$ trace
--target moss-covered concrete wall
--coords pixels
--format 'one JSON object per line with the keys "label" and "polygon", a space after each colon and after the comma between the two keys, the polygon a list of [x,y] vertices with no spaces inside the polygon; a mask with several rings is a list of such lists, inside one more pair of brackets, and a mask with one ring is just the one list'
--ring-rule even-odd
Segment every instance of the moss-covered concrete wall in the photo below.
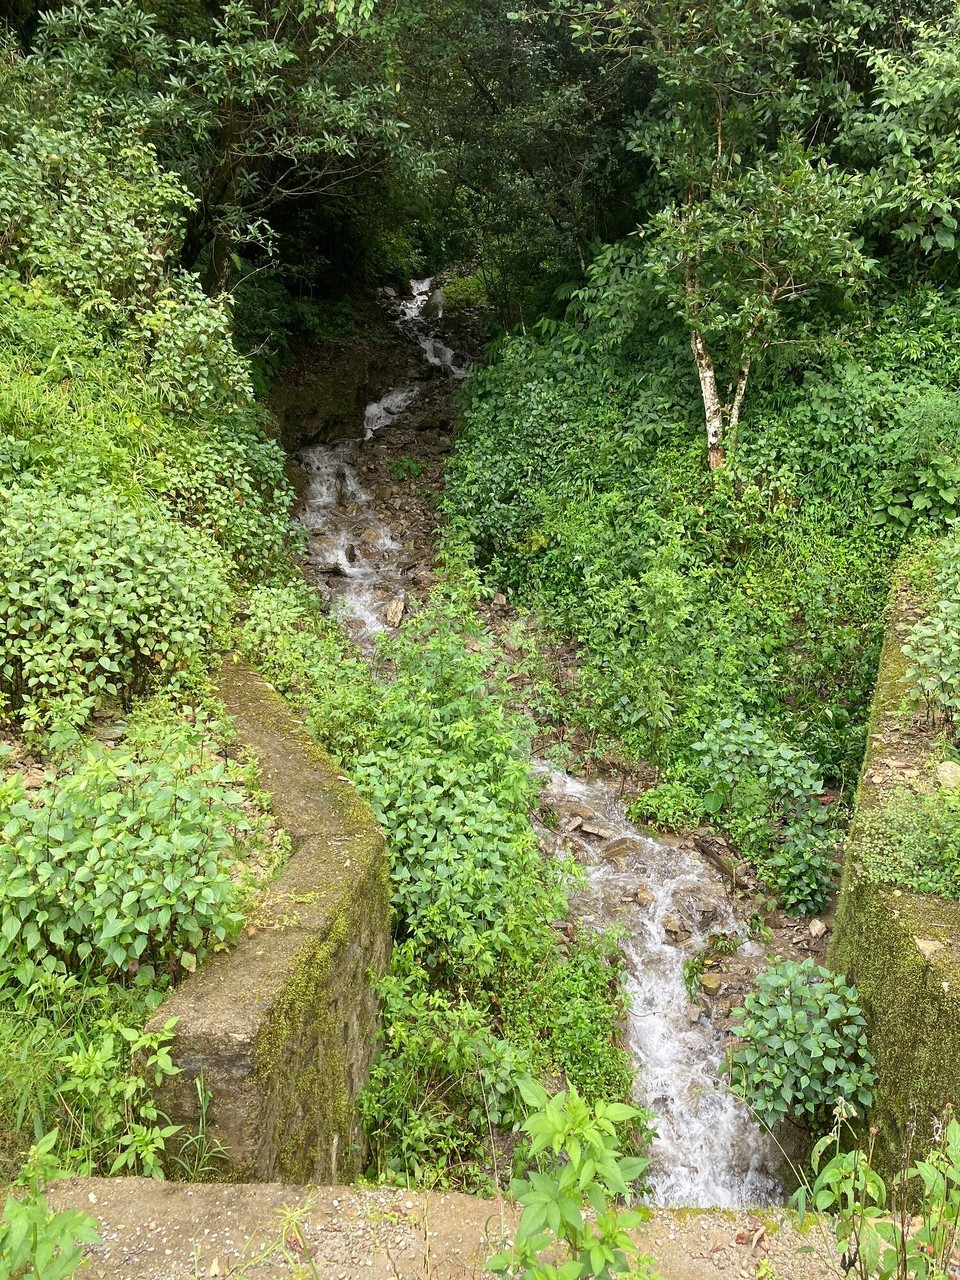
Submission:
{"label": "moss-covered concrete wall", "polygon": [[870,883],[860,873],[860,835],[864,815],[894,787],[918,792],[938,785],[931,767],[932,736],[907,704],[903,678],[907,664],[900,645],[915,612],[906,596],[900,596],[889,620],[874,698],[867,748],[848,840],[834,933],[828,959],[833,968],[847,972],[857,983],[870,1024],[870,1041],[879,1076],[871,1122],[879,1128],[878,1151],[888,1169],[896,1167],[915,1124],[918,1149],[923,1150],[946,1101],[960,1105],[960,904]]}
{"label": "moss-covered concrete wall", "polygon": [[158,1103],[174,1122],[195,1132],[199,1118],[198,1077],[210,1098],[206,1119],[207,1137],[225,1147],[230,1166],[218,1174],[240,1180],[331,1183],[348,1181],[360,1171],[363,1141],[352,1104],[371,1066],[378,1012],[370,975],[386,971],[390,947],[388,873],[383,838],[370,810],[272,687],[243,665],[227,661],[221,688],[242,744],[258,759],[274,811],[293,842],[290,862],[270,888],[263,907],[234,950],[214,957],[180,986],[151,1020],[154,1028],[176,1016],[173,1058],[183,1071],[162,1085]]}

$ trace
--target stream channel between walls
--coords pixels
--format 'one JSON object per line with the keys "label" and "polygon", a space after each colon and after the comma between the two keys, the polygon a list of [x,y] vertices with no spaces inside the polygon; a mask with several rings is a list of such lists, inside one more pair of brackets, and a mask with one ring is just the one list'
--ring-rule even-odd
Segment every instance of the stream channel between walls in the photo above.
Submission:
{"label": "stream channel between walls", "polygon": [[[557,828],[537,827],[545,854],[562,859],[574,857],[587,869],[584,883],[572,907],[589,927],[620,930],[629,1008],[625,1039],[634,1062],[636,1102],[654,1112],[657,1134],[651,1153],[652,1200],[656,1205],[739,1207],[772,1204],[784,1198],[778,1175],[780,1151],[754,1124],[745,1106],[723,1086],[719,1072],[723,1054],[722,1016],[729,1015],[731,1000],[723,998],[728,981],[715,977],[701,999],[689,997],[684,980],[684,962],[718,934],[740,936],[738,958],[744,975],[763,962],[763,947],[748,939],[746,923],[738,918],[721,872],[688,843],[645,836],[628,821],[612,782],[576,778],[543,761],[534,762],[544,786],[543,800],[559,817]],[[366,406],[355,437],[303,446],[298,454],[308,480],[299,516],[311,536],[307,561],[332,610],[364,652],[371,653],[377,634],[400,625],[411,604],[413,583],[428,587],[433,575],[424,567],[424,527],[397,519],[397,502],[376,486],[378,453],[393,436],[416,454],[419,440],[432,459],[451,448],[432,431],[418,437],[414,423],[426,399],[450,392],[469,374],[469,362],[454,350],[443,326],[442,294],[427,279],[412,282],[409,296],[385,292],[384,303],[400,336],[409,344],[418,371]]]}

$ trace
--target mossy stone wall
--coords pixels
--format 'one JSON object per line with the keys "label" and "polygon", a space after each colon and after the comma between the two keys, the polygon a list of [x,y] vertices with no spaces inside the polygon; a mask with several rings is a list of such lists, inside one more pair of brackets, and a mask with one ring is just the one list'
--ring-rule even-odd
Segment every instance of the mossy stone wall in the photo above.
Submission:
{"label": "mossy stone wall", "polygon": [[845,854],[842,883],[828,963],[855,979],[869,1020],[871,1048],[877,1060],[879,1078],[870,1123],[878,1127],[878,1154],[888,1172],[898,1167],[913,1132],[918,1153],[926,1147],[945,1102],[960,1104],[960,904],[867,882],[860,874],[859,833],[863,817],[890,788],[907,786],[917,790],[934,785],[927,767],[931,743],[906,702],[903,678],[907,664],[900,645],[913,613],[906,598],[899,598],[888,625],[874,698],[867,747]]}
{"label": "mossy stone wall", "polygon": [[158,1103],[174,1122],[194,1132],[199,1118],[198,1077],[210,1098],[206,1119],[208,1137],[224,1146],[230,1163],[222,1175],[238,1180],[332,1183],[350,1181],[362,1168],[362,1137],[353,1104],[372,1062],[379,1011],[370,978],[386,971],[390,949],[388,872],[383,837],[369,808],[272,687],[244,665],[227,661],[221,688],[242,744],[258,759],[273,809],[292,841],[291,861],[270,888],[263,907],[234,950],[216,956],[182,984],[150,1021],[153,1029],[177,1016],[173,1055],[182,1072],[162,1085]]}

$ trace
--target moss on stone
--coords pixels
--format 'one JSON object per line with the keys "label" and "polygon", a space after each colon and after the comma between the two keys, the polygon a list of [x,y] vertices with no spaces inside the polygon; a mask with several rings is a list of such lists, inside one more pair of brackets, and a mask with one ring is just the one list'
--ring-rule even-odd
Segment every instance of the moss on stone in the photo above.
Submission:
{"label": "moss on stone", "polygon": [[286,868],[269,888],[253,927],[232,952],[217,955],[165,1002],[150,1025],[179,1017],[172,1054],[184,1071],[165,1083],[158,1102],[175,1123],[195,1128],[198,1103],[194,1081],[201,1073],[210,1094],[207,1134],[226,1148],[233,1179],[327,1182],[355,1177],[362,1162],[361,1131],[352,1105],[372,1063],[379,1005],[369,977],[386,971],[390,950],[388,869],[383,837],[370,809],[276,691],[250,669],[227,660],[221,684],[226,707],[234,717],[239,741],[256,756],[274,813],[291,838],[292,855]]}
{"label": "moss on stone", "polygon": [[847,843],[835,928],[828,958],[830,965],[849,974],[858,986],[869,1022],[871,1048],[877,1060],[878,1080],[870,1122],[878,1127],[877,1155],[888,1172],[898,1168],[915,1129],[917,1147],[921,1150],[929,1143],[935,1123],[947,1102],[960,1102],[960,903],[871,883],[860,874],[859,835],[864,814],[878,805],[891,787],[901,785],[904,760],[918,767],[921,788],[933,742],[903,715],[907,663],[899,640],[911,611],[911,600],[901,596],[888,624],[871,713],[868,742]]}

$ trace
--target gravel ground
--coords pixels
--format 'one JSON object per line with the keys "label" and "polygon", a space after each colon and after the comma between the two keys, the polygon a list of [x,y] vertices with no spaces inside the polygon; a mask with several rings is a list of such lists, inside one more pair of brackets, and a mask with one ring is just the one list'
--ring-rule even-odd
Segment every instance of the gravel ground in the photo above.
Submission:
{"label": "gravel ground", "polygon": [[[486,1274],[482,1265],[516,1223],[516,1212],[510,1204],[453,1194],[323,1187],[310,1189],[272,1185],[187,1185],[138,1179],[73,1179],[53,1186],[49,1198],[56,1208],[79,1207],[98,1220],[103,1244],[88,1250],[87,1280],[238,1280],[300,1275],[315,1280],[477,1280]],[[838,1273],[825,1263],[822,1235],[816,1228],[801,1236],[783,1211],[766,1209],[760,1213],[659,1211],[637,1233],[642,1250],[656,1258],[665,1280],[700,1280],[704,1277],[725,1276],[745,1280],[823,1280]]]}

